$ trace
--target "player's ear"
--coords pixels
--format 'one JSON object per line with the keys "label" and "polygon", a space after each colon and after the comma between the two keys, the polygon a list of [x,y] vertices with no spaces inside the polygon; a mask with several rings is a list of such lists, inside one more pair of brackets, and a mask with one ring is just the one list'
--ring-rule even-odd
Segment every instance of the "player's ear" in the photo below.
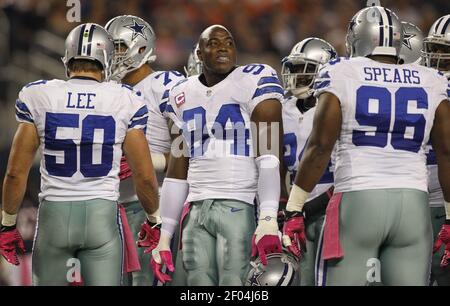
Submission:
{"label": "player's ear", "polygon": [[203,62],[202,54],[200,50],[200,49],[199,47],[196,51],[197,57],[198,55],[199,60]]}

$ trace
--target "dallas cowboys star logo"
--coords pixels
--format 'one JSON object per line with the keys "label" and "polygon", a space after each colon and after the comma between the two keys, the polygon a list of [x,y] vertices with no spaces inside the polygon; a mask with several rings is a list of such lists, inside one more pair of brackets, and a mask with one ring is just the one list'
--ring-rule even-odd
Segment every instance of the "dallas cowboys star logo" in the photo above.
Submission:
{"label": "dallas cowboys star logo", "polygon": [[261,285],[259,281],[259,277],[263,274],[263,271],[257,271],[259,270],[255,271],[251,277],[248,281],[250,286],[261,286]]}
{"label": "dallas cowboys star logo", "polygon": [[142,25],[138,24],[134,19],[134,24],[132,25],[128,25],[124,27],[128,28],[133,31],[132,36],[132,40],[133,40],[138,36],[142,36],[146,41],[147,39],[143,31],[146,27],[146,25]]}
{"label": "dallas cowboys star logo", "polygon": [[330,54],[330,59],[332,59],[336,57],[337,55],[337,53],[331,48],[322,48],[322,49]]}
{"label": "dallas cowboys star logo", "polygon": [[403,32],[404,36],[403,42],[402,42],[404,46],[405,46],[409,49],[412,50],[411,41],[412,38],[416,36],[416,34],[408,33],[407,34],[404,30]]}

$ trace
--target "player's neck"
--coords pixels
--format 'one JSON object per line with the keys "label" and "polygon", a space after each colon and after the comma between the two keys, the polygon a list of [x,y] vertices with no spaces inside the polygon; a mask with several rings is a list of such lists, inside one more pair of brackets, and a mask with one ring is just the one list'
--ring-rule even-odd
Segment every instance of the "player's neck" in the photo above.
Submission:
{"label": "player's neck", "polygon": [[153,72],[153,69],[148,64],[144,64],[139,68],[129,73],[123,78],[121,82],[124,84],[131,85],[129,86],[134,86],[140,82]]}
{"label": "player's neck", "polygon": [[102,74],[101,72],[82,71],[78,71],[76,72],[71,72],[69,77],[71,78],[75,78],[79,77],[84,78],[90,78],[95,80],[99,82],[102,82],[103,79]]}
{"label": "player's neck", "polygon": [[371,56],[367,56],[371,59],[378,62],[390,64],[397,64],[398,60],[397,58],[392,56],[378,55],[375,55]]}
{"label": "player's neck", "polygon": [[233,71],[234,71],[235,67],[228,72],[229,73],[224,74],[220,74],[209,71],[204,70],[202,74],[199,78],[199,79],[205,86],[210,87],[211,87],[217,84],[223,80]]}

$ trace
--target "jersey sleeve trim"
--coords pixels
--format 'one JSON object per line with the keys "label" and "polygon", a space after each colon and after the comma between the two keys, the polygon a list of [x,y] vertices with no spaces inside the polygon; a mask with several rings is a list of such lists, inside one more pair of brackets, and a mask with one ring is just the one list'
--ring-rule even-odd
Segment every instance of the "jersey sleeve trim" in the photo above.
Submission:
{"label": "jersey sleeve trim", "polygon": [[33,115],[29,109],[26,104],[19,99],[17,99],[16,102],[15,107],[16,117],[19,122],[25,122],[34,123]]}
{"label": "jersey sleeve trim", "polygon": [[148,118],[148,111],[147,106],[144,105],[139,109],[131,119],[128,126],[128,129],[145,129],[147,124]]}

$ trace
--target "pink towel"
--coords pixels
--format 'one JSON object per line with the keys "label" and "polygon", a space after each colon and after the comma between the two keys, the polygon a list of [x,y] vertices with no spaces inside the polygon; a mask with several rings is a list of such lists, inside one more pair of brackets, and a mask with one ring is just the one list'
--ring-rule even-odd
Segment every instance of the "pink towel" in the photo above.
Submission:
{"label": "pink towel", "polygon": [[124,206],[121,204],[119,204],[120,214],[122,224],[124,240],[124,246],[125,250],[124,255],[124,269],[126,273],[140,271],[141,269],[137,253],[136,244],[131,230],[128,222],[127,217]]}
{"label": "pink towel", "polygon": [[181,251],[182,247],[182,238],[183,222],[185,218],[188,214],[190,210],[191,206],[192,205],[188,202],[186,202],[183,207],[182,213],[180,221],[179,236],[179,243],[178,247]]}
{"label": "pink towel", "polygon": [[122,156],[121,159],[120,164],[120,168],[119,177],[121,181],[126,179],[132,176],[132,172],[126,160],[125,156]]}
{"label": "pink towel", "polygon": [[342,197],[342,193],[335,193],[331,198],[327,207],[326,212],[326,216],[324,232],[323,245],[323,260],[334,259],[338,259],[343,257],[344,253],[340,243],[339,232],[339,207]]}

